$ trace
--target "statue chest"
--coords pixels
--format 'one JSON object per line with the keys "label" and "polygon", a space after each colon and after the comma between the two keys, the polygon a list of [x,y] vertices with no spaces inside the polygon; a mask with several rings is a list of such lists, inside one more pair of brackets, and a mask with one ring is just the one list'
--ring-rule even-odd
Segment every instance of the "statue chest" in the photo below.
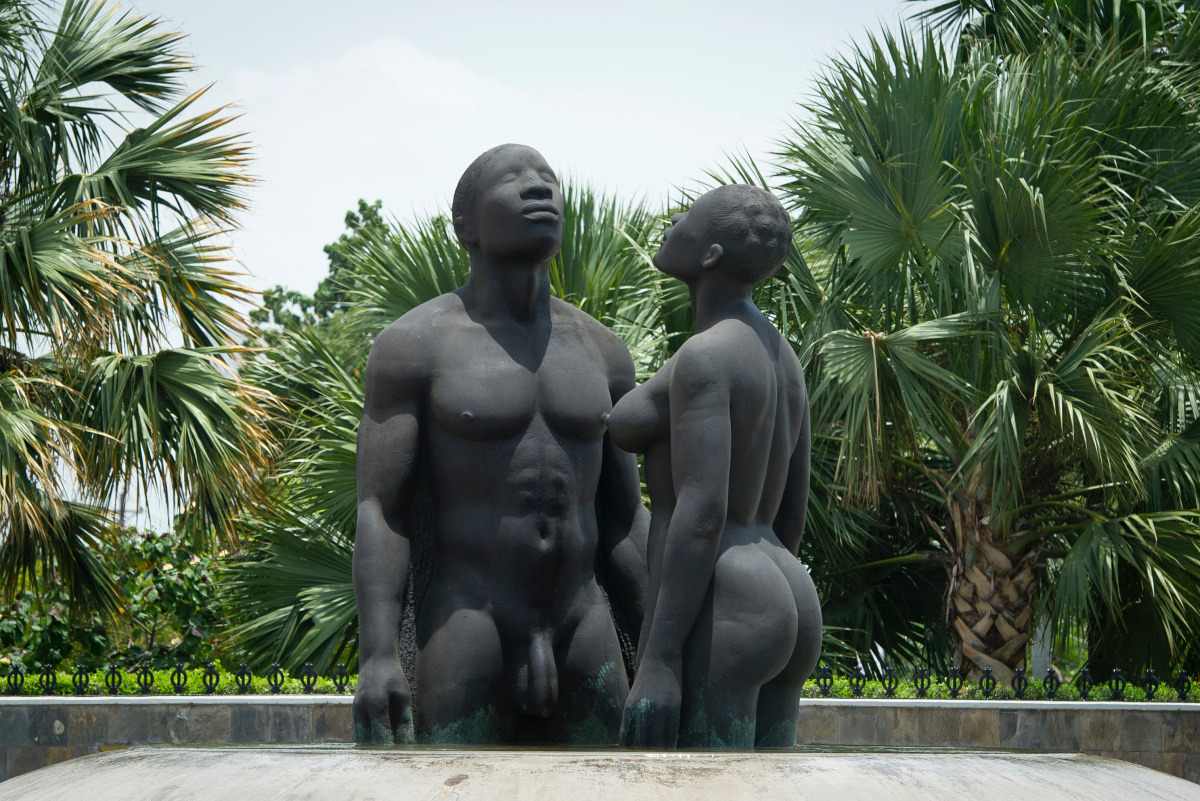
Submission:
{"label": "statue chest", "polygon": [[600,364],[572,330],[555,329],[543,352],[510,352],[485,334],[447,341],[429,390],[429,410],[437,424],[444,430],[471,440],[508,440],[521,435],[539,419],[556,435],[576,441],[599,441],[606,430],[606,419],[612,408],[607,379]]}

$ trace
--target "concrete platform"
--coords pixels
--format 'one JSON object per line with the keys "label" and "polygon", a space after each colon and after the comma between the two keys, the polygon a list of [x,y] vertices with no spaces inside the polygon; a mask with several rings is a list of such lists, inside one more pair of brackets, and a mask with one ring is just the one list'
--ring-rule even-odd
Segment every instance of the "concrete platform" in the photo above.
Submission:
{"label": "concrete platform", "polygon": [[1020,798],[1041,801],[1200,801],[1200,785],[1125,762],[1086,755],[884,749],[750,753],[651,753],[620,751],[502,750],[357,750],[349,746],[271,746],[225,747],[149,746],[102,753],[44,768],[0,784],[0,801],[327,801],[406,801],[410,799],[620,799],[626,801],[685,799],[788,799],[794,801],[1013,801]]}

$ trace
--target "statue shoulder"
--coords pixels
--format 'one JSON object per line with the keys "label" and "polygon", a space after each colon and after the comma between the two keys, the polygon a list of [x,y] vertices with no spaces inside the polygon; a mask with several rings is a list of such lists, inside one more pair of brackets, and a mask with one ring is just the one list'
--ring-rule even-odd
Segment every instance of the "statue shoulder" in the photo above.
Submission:
{"label": "statue shoulder", "polygon": [[635,372],[633,362],[628,348],[622,339],[601,322],[585,312],[570,304],[552,297],[552,309],[557,323],[575,325],[581,335],[596,351],[604,365],[616,399],[635,386]]}
{"label": "statue shoulder", "polygon": [[730,352],[728,339],[713,328],[702,333],[694,335],[684,342],[672,358],[670,378],[671,394],[673,399],[680,395],[680,400],[695,396],[704,395],[727,386],[730,370],[734,368],[734,354]]}
{"label": "statue shoulder", "polygon": [[436,347],[442,327],[462,309],[461,302],[452,292],[433,299],[411,310],[384,328],[376,338],[370,350],[366,371],[367,394],[369,399],[375,391],[384,391],[390,396],[396,393],[405,394],[424,384],[432,370],[436,355]]}

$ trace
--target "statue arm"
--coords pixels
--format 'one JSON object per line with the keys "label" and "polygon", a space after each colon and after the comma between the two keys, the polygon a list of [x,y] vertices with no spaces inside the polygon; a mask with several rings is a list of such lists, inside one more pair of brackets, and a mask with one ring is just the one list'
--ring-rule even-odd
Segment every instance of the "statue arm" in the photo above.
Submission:
{"label": "statue arm", "polygon": [[661,558],[661,577],[641,665],[652,663],[678,673],[681,669],[683,648],[705,597],[714,569],[727,514],[731,449],[731,425],[729,411],[729,390],[716,366],[701,353],[680,351],[671,376],[670,389],[671,439],[671,463],[677,501],[669,524]]}
{"label": "statue arm", "polygon": [[358,517],[353,562],[353,576],[359,616],[359,644],[360,678],[355,699],[356,738],[359,742],[388,743],[412,740],[411,698],[400,660],[398,638],[412,553],[405,518],[413,483],[419,440],[417,389],[420,383],[409,361],[415,350],[392,326],[381,334],[372,350],[367,364],[365,405],[357,440]]}
{"label": "statue arm", "polygon": [[683,650],[709,588],[727,515],[731,450],[731,429],[728,388],[714,364],[697,350],[695,337],[676,354],[669,387],[671,460],[676,500],[661,552],[656,560],[657,584],[635,678],[622,716],[622,741],[626,746],[675,748],[678,740],[682,706]]}
{"label": "statue arm", "polygon": [[[614,611],[634,643],[638,641],[646,608],[647,578],[647,542],[650,519],[642,500],[641,485],[636,456],[617,447],[607,432],[603,442],[603,460],[595,504],[601,556],[600,569],[604,571],[603,582],[609,592]],[[636,386],[634,363],[622,341],[606,329],[600,344],[606,353],[610,395],[613,406]]]}
{"label": "statue arm", "polygon": [[650,517],[643,505],[636,456],[618,449],[606,433],[604,440],[604,458],[596,504],[602,568],[605,572],[604,582],[610,593],[610,601],[633,642],[638,641],[646,607],[647,577],[647,541]]}
{"label": "statue arm", "polygon": [[811,471],[811,412],[806,396],[802,408],[802,421],[798,440],[790,460],[783,496],[772,527],[780,541],[789,552],[796,556],[804,533]]}

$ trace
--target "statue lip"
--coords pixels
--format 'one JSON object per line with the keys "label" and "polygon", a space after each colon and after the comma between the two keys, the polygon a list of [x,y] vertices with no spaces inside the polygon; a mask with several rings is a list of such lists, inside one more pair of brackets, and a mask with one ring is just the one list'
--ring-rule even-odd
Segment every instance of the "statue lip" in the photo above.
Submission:
{"label": "statue lip", "polygon": [[555,221],[561,216],[557,208],[553,203],[545,202],[536,202],[524,205],[521,214],[527,219],[534,221]]}

